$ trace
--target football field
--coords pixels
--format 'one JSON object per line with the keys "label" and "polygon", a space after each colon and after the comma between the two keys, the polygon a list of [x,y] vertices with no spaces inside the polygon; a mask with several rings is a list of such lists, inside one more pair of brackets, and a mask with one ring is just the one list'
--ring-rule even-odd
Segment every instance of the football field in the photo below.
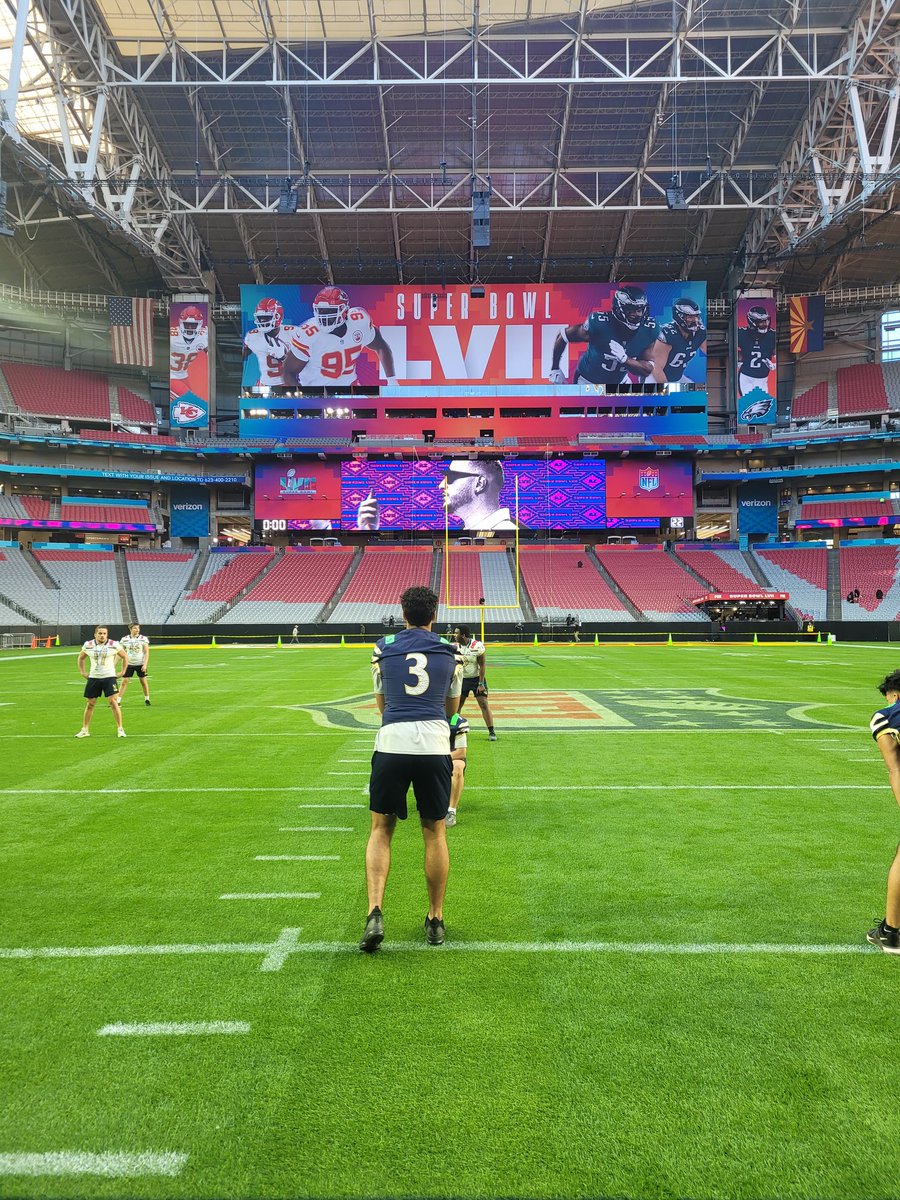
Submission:
{"label": "football field", "polygon": [[499,740],[491,745],[473,702],[466,787],[451,845],[446,945],[426,947],[422,839],[414,818],[398,827],[385,905],[386,943],[373,957],[355,950],[366,916],[363,857],[368,824],[366,784],[375,718],[366,648],[153,648],[150,709],[133,680],[122,708],[127,739],[116,740],[110,710],[99,700],[89,740],[76,740],[83,703],[73,650],[0,655],[0,799],[4,815],[0,1005],[3,1016],[0,1196],[236,1198],[567,1197],[888,1200],[900,1192],[900,1087],[896,1043],[900,961],[866,946],[865,931],[884,911],[884,881],[900,832],[900,816],[867,720],[883,702],[874,685],[900,662],[900,650],[877,645],[491,647],[487,669]]}

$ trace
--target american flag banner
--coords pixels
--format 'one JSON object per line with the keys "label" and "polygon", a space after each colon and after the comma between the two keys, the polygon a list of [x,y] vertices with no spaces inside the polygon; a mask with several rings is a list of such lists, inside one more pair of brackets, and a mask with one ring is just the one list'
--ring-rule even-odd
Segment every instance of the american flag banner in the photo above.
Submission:
{"label": "american flag banner", "polygon": [[114,362],[118,364],[153,367],[153,300],[117,296],[108,298],[108,310]]}

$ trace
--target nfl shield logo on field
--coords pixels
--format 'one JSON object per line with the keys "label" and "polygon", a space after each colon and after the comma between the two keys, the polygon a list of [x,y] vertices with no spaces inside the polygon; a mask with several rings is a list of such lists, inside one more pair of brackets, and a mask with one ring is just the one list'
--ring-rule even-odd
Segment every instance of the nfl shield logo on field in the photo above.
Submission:
{"label": "nfl shield logo on field", "polygon": [[649,492],[656,490],[660,484],[660,474],[658,468],[647,467],[642,469],[639,473],[639,489]]}

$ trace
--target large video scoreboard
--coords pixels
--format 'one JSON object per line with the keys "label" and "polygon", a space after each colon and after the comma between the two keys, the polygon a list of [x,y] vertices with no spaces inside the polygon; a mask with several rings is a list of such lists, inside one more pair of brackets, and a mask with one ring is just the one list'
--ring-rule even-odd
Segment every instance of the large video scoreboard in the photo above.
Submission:
{"label": "large video scoreboard", "polygon": [[444,530],[446,522],[452,530],[510,529],[518,513],[518,527],[523,530],[562,529],[656,528],[671,518],[689,519],[693,514],[693,469],[690,461],[635,457],[607,462],[600,458],[483,460],[463,458],[408,460],[352,459],[338,463],[286,459],[256,466],[253,513],[260,529],[273,532],[331,529],[360,530]]}

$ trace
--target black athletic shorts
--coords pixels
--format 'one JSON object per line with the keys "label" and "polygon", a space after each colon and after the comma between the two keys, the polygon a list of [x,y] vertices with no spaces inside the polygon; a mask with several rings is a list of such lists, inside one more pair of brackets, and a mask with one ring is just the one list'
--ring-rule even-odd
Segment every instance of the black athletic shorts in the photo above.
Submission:
{"label": "black athletic shorts", "polygon": [[409,788],[413,787],[419,817],[431,820],[441,820],[446,817],[450,802],[452,775],[452,761],[449,755],[429,755],[391,754],[375,751],[373,755],[369,788],[370,810],[387,815],[396,815],[401,821],[407,818],[407,795]]}
{"label": "black athletic shorts", "polygon": [[462,688],[460,700],[460,705],[470,695],[475,694],[476,690],[482,682],[484,687],[484,695],[489,690],[486,681],[481,680],[477,677],[464,677],[462,680]]}
{"label": "black athletic shorts", "polygon": [[118,683],[116,677],[108,677],[106,678],[89,678],[86,682],[84,693],[85,699],[96,699],[102,696],[109,697],[118,694]]}
{"label": "black athletic shorts", "polygon": [[145,678],[147,674],[143,664],[128,664],[125,670],[124,675],[125,678],[130,678],[136,674],[141,678]]}

